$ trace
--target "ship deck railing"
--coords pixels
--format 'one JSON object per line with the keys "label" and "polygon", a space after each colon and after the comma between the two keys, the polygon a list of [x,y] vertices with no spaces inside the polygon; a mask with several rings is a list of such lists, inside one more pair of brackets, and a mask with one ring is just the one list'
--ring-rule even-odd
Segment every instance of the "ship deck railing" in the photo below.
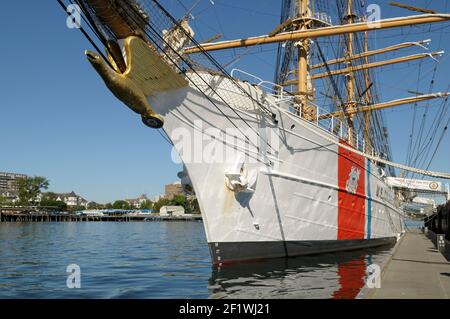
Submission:
{"label": "ship deck railing", "polygon": [[[325,117],[322,115],[329,115],[330,111],[322,108],[309,100],[309,104],[314,107],[316,112],[314,120],[307,121],[314,124],[318,127],[343,141],[348,142],[352,140],[356,149],[360,151],[365,152],[374,156],[380,156],[366,141],[363,134],[359,133],[360,130],[353,129],[353,139],[350,139],[348,125],[346,122],[335,116],[329,116]],[[263,91],[272,96],[275,100],[276,106],[287,110],[300,118],[306,120],[306,119],[299,105],[296,101],[296,97],[284,90],[284,88],[277,84],[263,79],[245,71],[236,68],[231,71],[232,77],[242,80],[242,76],[247,77],[251,80],[252,85],[259,87]]]}

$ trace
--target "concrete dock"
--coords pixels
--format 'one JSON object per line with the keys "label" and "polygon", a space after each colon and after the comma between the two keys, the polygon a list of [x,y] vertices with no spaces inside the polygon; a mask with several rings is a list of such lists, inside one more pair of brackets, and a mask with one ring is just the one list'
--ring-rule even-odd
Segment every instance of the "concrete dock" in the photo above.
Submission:
{"label": "concrete dock", "polygon": [[439,252],[433,242],[435,239],[435,234],[431,233],[428,237],[418,230],[411,230],[404,235],[395,248],[391,257],[382,268],[381,283],[381,288],[368,288],[362,297],[369,299],[446,299],[450,298],[450,265],[448,254]]}

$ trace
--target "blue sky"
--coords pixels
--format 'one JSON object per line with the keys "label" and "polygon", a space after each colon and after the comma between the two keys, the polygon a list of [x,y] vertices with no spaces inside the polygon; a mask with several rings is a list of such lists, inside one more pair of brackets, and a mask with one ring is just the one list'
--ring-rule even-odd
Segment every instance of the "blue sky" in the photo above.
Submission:
{"label": "blue sky", "polygon": [[[152,197],[163,192],[164,184],[177,180],[176,174],[181,167],[171,162],[170,147],[157,132],[142,125],[139,118],[113,97],[85,59],[83,50],[91,47],[78,30],[68,29],[65,24],[66,16],[55,0],[35,1],[7,1],[0,12],[2,43],[0,53],[2,72],[0,79],[0,171],[11,171],[47,177],[51,183],[50,190],[59,192],[74,191],[91,200],[104,202],[145,193]],[[217,33],[224,33],[223,40],[268,33],[279,23],[280,3],[274,0],[216,1],[214,6],[207,0],[203,0],[193,12],[195,18],[192,24],[198,40],[204,40]],[[383,100],[408,96],[405,90],[417,90],[417,64],[410,67],[387,67],[377,73]],[[411,105],[385,111],[394,158],[398,162],[404,163],[412,117]],[[434,41],[431,46],[435,50],[444,50],[450,52],[449,27],[442,33],[430,34],[422,28],[406,29],[400,35],[392,32],[377,32],[373,37],[376,48],[401,42],[432,37]],[[275,46],[267,46],[262,53],[244,54],[261,50],[245,51],[235,66],[249,71],[270,81],[273,77]],[[450,137],[446,135],[430,169],[449,171]],[[447,91],[450,66],[448,55],[444,55],[439,65],[435,80],[434,91]],[[386,6],[387,1],[372,1],[382,5],[382,18],[409,14],[409,12]],[[424,0],[408,2],[444,11],[448,1],[432,2]],[[170,9],[180,12],[178,0],[161,1]],[[216,55],[225,63],[233,58],[233,50]],[[422,78],[419,90],[427,92],[431,75]],[[423,63],[422,74],[431,74],[435,63]],[[429,115],[441,104],[432,102]],[[189,8],[195,1],[182,1]]]}

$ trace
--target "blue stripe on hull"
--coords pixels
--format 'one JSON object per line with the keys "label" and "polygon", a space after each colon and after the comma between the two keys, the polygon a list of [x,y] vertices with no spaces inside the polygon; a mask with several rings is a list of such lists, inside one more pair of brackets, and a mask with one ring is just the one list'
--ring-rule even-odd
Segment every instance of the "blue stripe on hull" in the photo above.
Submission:
{"label": "blue stripe on hull", "polygon": [[370,160],[367,160],[366,171],[367,191],[367,237],[365,238],[370,239],[371,237],[371,220],[372,206],[371,189],[370,180],[371,168],[371,164]]}

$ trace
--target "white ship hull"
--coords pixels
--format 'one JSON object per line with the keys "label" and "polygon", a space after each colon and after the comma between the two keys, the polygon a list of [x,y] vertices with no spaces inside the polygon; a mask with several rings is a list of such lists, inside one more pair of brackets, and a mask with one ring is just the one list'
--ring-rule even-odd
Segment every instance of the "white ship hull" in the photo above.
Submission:
{"label": "white ship hull", "polygon": [[[190,87],[162,93],[149,98],[150,105],[165,119],[164,129],[171,139],[186,168],[199,202],[213,263],[219,264],[246,260],[288,256],[354,249],[392,243],[403,231],[403,216],[394,203],[394,194],[382,180],[375,165],[368,160],[337,145],[338,138],[313,124],[302,119],[302,126],[280,110],[276,110],[278,125],[262,115],[258,109],[245,101],[246,97],[228,94],[229,104],[237,106],[232,109],[211,93],[215,105],[219,107],[220,111],[197,89]],[[226,186],[227,174],[243,168],[251,189],[242,192],[234,191]],[[233,126],[227,117],[243,131],[249,131],[249,125],[260,134],[258,148],[250,143],[246,144],[242,134],[236,138],[228,136],[224,131]],[[208,78],[220,96],[227,88],[227,79],[207,74]],[[253,96],[260,97],[262,91],[242,82]],[[186,135],[191,136],[195,146],[186,145]],[[352,175],[354,184],[349,191],[347,184]],[[194,82],[201,83],[195,75],[189,74]],[[208,156],[214,148],[217,158]],[[229,156],[224,163],[221,151]],[[330,143],[330,138],[337,143]]]}

